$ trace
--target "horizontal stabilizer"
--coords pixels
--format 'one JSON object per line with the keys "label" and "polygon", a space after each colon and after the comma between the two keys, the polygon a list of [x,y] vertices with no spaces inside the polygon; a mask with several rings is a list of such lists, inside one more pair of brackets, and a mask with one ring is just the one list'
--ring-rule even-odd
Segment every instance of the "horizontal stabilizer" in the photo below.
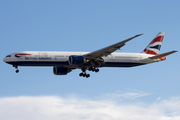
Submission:
{"label": "horizontal stabilizer", "polygon": [[161,54],[151,57],[148,58],[152,59],[157,59],[171,54],[176,52],[178,51],[172,51],[165,53]]}

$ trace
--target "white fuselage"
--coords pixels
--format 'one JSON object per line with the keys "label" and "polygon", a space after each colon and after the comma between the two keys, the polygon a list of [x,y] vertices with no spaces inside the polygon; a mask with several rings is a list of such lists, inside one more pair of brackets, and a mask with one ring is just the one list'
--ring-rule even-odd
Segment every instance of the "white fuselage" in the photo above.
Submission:
{"label": "white fuselage", "polygon": [[[85,54],[90,53],[88,52],[58,52],[40,51],[22,51],[24,52],[19,52],[11,54],[4,58],[4,62],[14,65],[21,66],[61,66],[63,67],[74,68],[74,66],[69,65],[68,60],[70,55],[77,55],[82,56]],[[130,67],[147,64],[149,63],[161,61],[160,59],[153,59],[153,60],[148,57],[151,57],[155,55],[150,55],[142,53],[112,53],[112,54],[105,57],[101,57],[104,59],[104,63],[99,67]]]}

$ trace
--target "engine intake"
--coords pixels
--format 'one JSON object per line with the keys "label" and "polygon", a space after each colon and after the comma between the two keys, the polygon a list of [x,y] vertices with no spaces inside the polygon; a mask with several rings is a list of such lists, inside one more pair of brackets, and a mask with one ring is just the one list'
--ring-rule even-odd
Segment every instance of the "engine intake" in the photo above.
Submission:
{"label": "engine intake", "polygon": [[86,63],[87,60],[82,56],[75,55],[71,55],[70,57],[69,55],[69,60],[68,61],[70,65],[76,65],[74,66],[84,65],[82,64]]}
{"label": "engine intake", "polygon": [[70,72],[71,72],[71,69],[65,67],[61,67],[55,66],[53,68],[53,73],[56,75],[65,75]]}

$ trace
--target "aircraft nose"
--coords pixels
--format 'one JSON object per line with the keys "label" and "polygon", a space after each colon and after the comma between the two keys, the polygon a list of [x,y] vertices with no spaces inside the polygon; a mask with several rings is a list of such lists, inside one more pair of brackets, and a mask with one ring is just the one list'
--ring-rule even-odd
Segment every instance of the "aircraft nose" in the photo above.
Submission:
{"label": "aircraft nose", "polygon": [[6,62],[7,62],[6,58],[4,58],[3,61]]}

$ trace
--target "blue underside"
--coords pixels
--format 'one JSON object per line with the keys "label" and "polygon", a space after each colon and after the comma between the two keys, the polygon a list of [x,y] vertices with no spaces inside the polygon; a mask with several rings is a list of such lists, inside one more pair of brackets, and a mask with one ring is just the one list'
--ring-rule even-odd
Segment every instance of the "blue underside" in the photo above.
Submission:
{"label": "blue underside", "polygon": [[123,62],[106,62],[104,63],[103,63],[101,67],[132,67],[141,65],[145,65],[142,63],[137,63]]}
{"label": "blue underside", "polygon": [[[66,61],[64,62],[60,62],[52,61],[54,62],[48,61],[25,61],[21,62],[23,61],[19,62],[18,61],[14,62],[7,62],[8,64],[20,66],[67,66],[70,64]],[[139,63],[125,62],[105,62],[100,66],[103,67],[132,67],[141,65],[145,65],[143,63]],[[86,64],[85,66],[87,66]]]}

